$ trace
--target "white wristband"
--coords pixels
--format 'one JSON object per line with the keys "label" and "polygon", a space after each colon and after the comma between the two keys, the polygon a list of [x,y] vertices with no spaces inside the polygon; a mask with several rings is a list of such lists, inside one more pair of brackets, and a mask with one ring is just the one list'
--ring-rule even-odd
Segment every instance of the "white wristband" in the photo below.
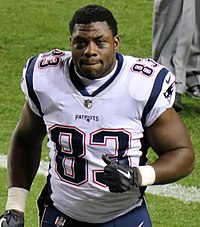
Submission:
{"label": "white wristband", "polygon": [[156,176],[155,171],[153,167],[149,165],[145,165],[147,166],[142,166],[136,167],[139,169],[141,176],[142,180],[141,178],[141,185],[139,186],[146,186],[154,184]]}
{"label": "white wristband", "polygon": [[13,210],[11,209],[17,210],[22,212],[26,211],[25,210],[26,199],[28,195],[28,190],[27,190],[23,188],[16,187],[12,187],[8,189],[8,195],[7,199],[6,210]]}

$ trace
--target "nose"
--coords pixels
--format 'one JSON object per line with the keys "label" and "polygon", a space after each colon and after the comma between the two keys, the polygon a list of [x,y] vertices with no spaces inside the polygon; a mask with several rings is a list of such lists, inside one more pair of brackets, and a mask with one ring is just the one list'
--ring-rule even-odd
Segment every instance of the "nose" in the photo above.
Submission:
{"label": "nose", "polygon": [[84,55],[88,57],[95,56],[97,55],[96,50],[96,44],[94,42],[90,41],[87,45],[84,51]]}

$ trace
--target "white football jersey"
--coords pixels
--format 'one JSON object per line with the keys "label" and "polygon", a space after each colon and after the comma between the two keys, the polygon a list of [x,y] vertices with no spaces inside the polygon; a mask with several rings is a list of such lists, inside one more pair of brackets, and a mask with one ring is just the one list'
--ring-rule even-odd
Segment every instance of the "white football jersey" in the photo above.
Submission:
{"label": "white football jersey", "polygon": [[21,86],[32,111],[43,118],[47,128],[50,163],[48,182],[52,200],[55,207],[67,215],[78,220],[93,223],[99,223],[108,221],[121,215],[140,205],[141,201],[142,190],[135,187],[131,190],[123,193],[110,193],[103,179],[103,170],[106,165],[102,159],[103,154],[124,164],[132,166],[145,165],[146,161],[147,145],[143,143],[144,128],[150,126],[165,110],[173,105],[175,94],[175,78],[166,68],[150,59],[141,59],[117,54],[118,65],[114,73],[107,81],[90,95],[75,72],[70,51],[53,50],[33,57],[28,61],[24,68]]}

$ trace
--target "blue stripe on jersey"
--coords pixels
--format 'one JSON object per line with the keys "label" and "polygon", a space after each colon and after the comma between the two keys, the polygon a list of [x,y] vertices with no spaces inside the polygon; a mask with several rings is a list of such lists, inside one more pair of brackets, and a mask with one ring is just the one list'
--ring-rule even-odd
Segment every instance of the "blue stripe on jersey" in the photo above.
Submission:
{"label": "blue stripe on jersey", "polygon": [[31,58],[27,67],[26,76],[26,81],[27,85],[28,93],[31,99],[38,109],[41,116],[43,116],[44,115],[41,109],[41,106],[38,98],[34,90],[33,85],[33,75],[35,63],[38,57],[38,56],[38,55]]}
{"label": "blue stripe on jersey", "polygon": [[74,65],[72,61],[71,62],[71,63],[69,67],[69,75],[71,80],[73,84],[80,93],[84,96],[90,96],[90,95],[85,88],[85,87],[77,75],[74,69]]}
{"label": "blue stripe on jersey", "polygon": [[83,96],[88,96],[93,97],[100,93],[102,91],[111,84],[118,74],[121,69],[122,65],[124,60],[122,55],[118,53],[117,52],[116,57],[118,61],[118,65],[116,70],[113,76],[110,78],[101,86],[91,94],[89,94],[85,87],[82,83],[80,79],[77,75],[74,69],[74,65],[72,63],[70,66],[70,77],[72,82],[76,88]]}
{"label": "blue stripe on jersey", "polygon": [[168,72],[169,71],[165,68],[163,68],[158,74],[154,83],[153,88],[150,95],[149,100],[147,102],[143,111],[142,119],[141,119],[143,127],[144,127],[146,119],[146,117],[153,107],[159,95],[162,88],[163,83],[164,79]]}

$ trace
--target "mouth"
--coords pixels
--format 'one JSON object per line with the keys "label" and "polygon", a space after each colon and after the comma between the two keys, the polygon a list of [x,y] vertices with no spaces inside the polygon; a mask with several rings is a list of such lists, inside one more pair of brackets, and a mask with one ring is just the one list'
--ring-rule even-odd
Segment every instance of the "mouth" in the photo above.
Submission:
{"label": "mouth", "polygon": [[88,60],[79,61],[79,64],[77,68],[77,72],[84,77],[88,78],[89,79],[93,79],[101,77],[101,73],[103,66],[103,62],[100,60],[96,61],[98,60],[90,60],[92,59]]}
{"label": "mouth", "polygon": [[101,63],[99,62],[85,61],[86,62],[81,62],[81,65],[90,66],[97,65]]}

